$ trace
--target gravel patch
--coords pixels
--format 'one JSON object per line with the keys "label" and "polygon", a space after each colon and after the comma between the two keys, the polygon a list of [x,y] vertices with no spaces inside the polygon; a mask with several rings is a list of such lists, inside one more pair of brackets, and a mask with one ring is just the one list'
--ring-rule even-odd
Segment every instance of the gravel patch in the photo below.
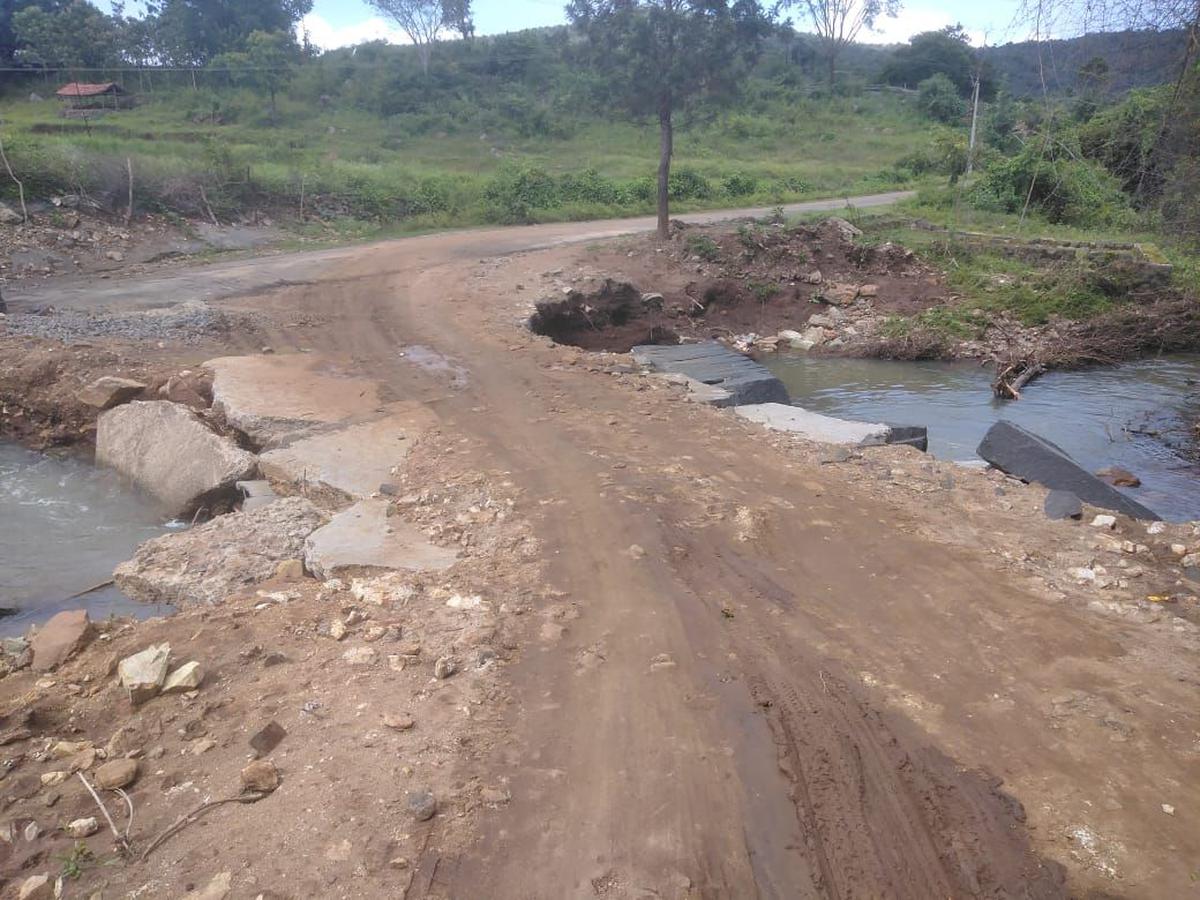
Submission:
{"label": "gravel patch", "polygon": [[192,301],[171,308],[127,313],[89,313],[72,310],[59,311],[48,308],[35,313],[11,313],[0,320],[0,326],[8,333],[65,341],[87,338],[115,338],[142,341],[166,341],[174,343],[194,343],[243,325],[244,315],[233,316],[210,308],[206,303]]}

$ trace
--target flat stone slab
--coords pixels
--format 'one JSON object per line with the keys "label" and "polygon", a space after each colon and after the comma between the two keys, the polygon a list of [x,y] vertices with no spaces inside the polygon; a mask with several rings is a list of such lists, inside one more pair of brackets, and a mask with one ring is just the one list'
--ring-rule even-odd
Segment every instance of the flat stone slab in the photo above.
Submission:
{"label": "flat stone slab", "polygon": [[237,481],[252,478],[257,468],[257,458],[214,432],[189,408],[169,401],[134,401],[103,413],[98,419],[95,458],[97,464],[114,469],[160,500],[175,514],[185,514],[203,504],[208,495],[232,488]]}
{"label": "flat stone slab", "polygon": [[1159,515],[1106,483],[1080,466],[1063,450],[1051,442],[1008,421],[999,421],[990,428],[977,450],[980,457],[1005,472],[1027,481],[1036,482],[1056,491],[1068,491],[1086,503],[1139,519],[1158,520]]}
{"label": "flat stone slab", "polygon": [[737,406],[734,411],[737,415],[773,430],[799,434],[811,440],[824,443],[864,446],[881,445],[887,443],[891,433],[891,427],[882,423],[867,423],[844,420],[809,411],[799,407],[776,403]]}
{"label": "flat stone slab", "polygon": [[456,551],[434,545],[419,531],[399,518],[388,516],[389,502],[385,500],[362,500],[334,517],[328,524],[310,534],[305,542],[304,557],[307,569],[319,578],[331,578],[343,570],[364,569],[444,570],[454,564],[458,555]]}
{"label": "flat stone slab", "polygon": [[267,451],[260,456],[260,469],[268,478],[292,483],[319,482],[355,497],[364,498],[378,492],[381,484],[392,480],[392,469],[405,460],[417,437],[437,421],[433,414],[417,404],[395,404],[390,407],[393,413],[381,419],[352,425],[297,440],[285,447]]}
{"label": "flat stone slab", "polygon": [[320,427],[376,416],[381,404],[376,381],[350,375],[325,358],[308,354],[217,357],[202,366],[213,374],[213,409],[223,414],[229,425],[245,433],[262,447],[279,447]]}
{"label": "flat stone slab", "polygon": [[728,393],[729,397],[718,397],[711,402],[716,406],[733,406],[770,403],[786,404],[789,398],[784,384],[762,365],[718,342],[710,342],[670,346],[648,345],[634,347],[631,352],[635,361],[656,371],[681,374],[703,384],[718,387]]}

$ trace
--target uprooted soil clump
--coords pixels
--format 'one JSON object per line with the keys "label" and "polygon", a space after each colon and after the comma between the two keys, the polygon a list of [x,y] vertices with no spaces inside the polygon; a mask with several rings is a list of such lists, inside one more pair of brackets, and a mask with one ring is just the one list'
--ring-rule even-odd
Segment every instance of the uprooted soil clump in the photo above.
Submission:
{"label": "uprooted soil clump", "polygon": [[[683,339],[722,339],[757,344],[762,336],[795,331],[794,341],[806,340],[809,346],[841,347],[858,332],[873,330],[888,316],[913,314],[941,300],[945,292],[939,273],[898,244],[870,246],[854,243],[862,233],[849,222],[834,217],[814,226],[764,225],[749,221],[732,230],[677,225],[673,239],[666,246],[648,246],[643,242],[622,255],[620,278],[604,279],[591,290],[570,289],[563,298],[540,302],[529,326],[559,343],[590,349],[623,352],[639,344],[674,344]],[[849,334],[841,334],[834,326],[842,323]],[[638,286],[653,286],[645,293]]]}

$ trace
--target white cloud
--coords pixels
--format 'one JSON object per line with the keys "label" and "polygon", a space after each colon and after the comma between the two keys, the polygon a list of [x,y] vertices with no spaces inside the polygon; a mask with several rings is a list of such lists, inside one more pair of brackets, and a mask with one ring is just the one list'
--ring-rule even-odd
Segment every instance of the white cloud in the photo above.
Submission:
{"label": "white cloud", "polygon": [[410,43],[400,28],[378,16],[373,16],[357,22],[335,26],[319,14],[311,13],[303,18],[300,24],[301,33],[308,31],[310,42],[322,49],[333,49],[373,41],[382,40],[397,44]]}
{"label": "white cloud", "polygon": [[[942,29],[959,23],[960,19],[947,11],[922,7],[904,6],[897,17],[882,16],[876,21],[874,30],[864,29],[860,34],[858,40],[863,43],[880,44],[906,43],[915,34]],[[968,27],[967,32],[972,44],[977,46],[983,43],[986,35],[982,32]]]}

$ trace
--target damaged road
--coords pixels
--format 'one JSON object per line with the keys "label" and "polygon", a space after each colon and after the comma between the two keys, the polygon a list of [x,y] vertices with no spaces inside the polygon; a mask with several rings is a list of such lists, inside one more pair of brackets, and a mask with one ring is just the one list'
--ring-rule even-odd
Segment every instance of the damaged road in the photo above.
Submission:
{"label": "damaged road", "polygon": [[[430,587],[438,612],[476,606],[465,587],[484,596],[503,647],[502,664],[470,701],[443,690],[468,645],[431,641],[418,673],[371,667],[372,645],[342,658],[322,646],[295,681],[265,669],[266,710],[243,698],[214,718],[281,716],[315,696],[333,707],[340,727],[290,733],[297,757],[281,762],[283,786],[252,808],[212,812],[210,833],[229,827],[239,840],[176,853],[191,880],[161,864],[105,875],[124,891],[155,881],[171,897],[214,872],[232,871],[233,897],[298,886],[296,896],[523,897],[936,897],[1184,896],[1193,889],[1200,852],[1200,724],[1196,626],[1172,615],[1140,620],[1091,608],[1085,589],[1020,567],[1033,552],[1102,552],[1087,525],[1023,521],[1045,492],[925,460],[912,448],[885,447],[829,465],[792,438],[774,437],[725,411],[690,404],[673,384],[639,375],[624,356],[588,355],[523,330],[539,291],[553,289],[579,258],[572,246],[502,257],[527,247],[604,236],[604,229],[575,225],[429,236],[339,254],[318,283],[231,295],[219,304],[265,322],[250,340],[229,336],[229,355],[257,352],[263,341],[300,372],[312,353],[372,386],[372,417],[409,402],[436,413],[436,433],[414,452],[405,492],[445,475],[476,476],[513,500],[511,519],[528,529],[490,557],[473,551],[445,571],[465,588],[448,599]],[[350,710],[403,690],[429,691],[447,726],[421,744],[381,744]],[[295,639],[328,601],[310,578],[298,596],[254,616],[252,607],[215,608],[237,643],[236,610],[255,644]],[[424,766],[442,795],[435,810],[417,795],[407,815],[395,805],[415,785],[382,777],[397,766]],[[418,344],[454,363],[450,370],[414,364],[402,350]],[[438,504],[400,498],[404,515],[423,508],[425,533],[437,527]],[[466,502],[454,507],[459,529],[488,507]],[[424,607],[396,605],[389,612],[418,628]],[[958,500],[962,479],[989,507]],[[318,762],[342,753],[335,778]],[[348,740],[344,753],[316,745]],[[145,643],[170,624],[151,623]]]}

